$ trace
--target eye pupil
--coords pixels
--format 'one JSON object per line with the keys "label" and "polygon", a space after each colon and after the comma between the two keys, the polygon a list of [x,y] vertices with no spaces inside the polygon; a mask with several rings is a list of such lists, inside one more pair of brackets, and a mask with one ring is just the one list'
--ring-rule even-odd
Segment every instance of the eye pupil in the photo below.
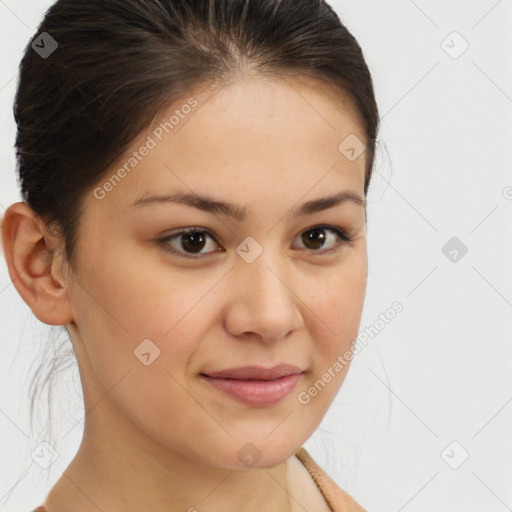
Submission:
{"label": "eye pupil", "polygon": [[187,250],[187,240],[191,241],[190,245],[192,250],[193,251],[197,249],[200,251],[204,246],[205,238],[201,232],[192,232],[190,233],[183,234],[182,245],[181,243],[183,249]]}
{"label": "eye pupil", "polygon": [[[325,241],[325,232],[321,229],[312,229],[314,230],[307,231],[306,234],[306,240],[313,242],[314,246],[313,248],[318,248],[322,246]],[[315,235],[316,232],[319,235]]]}

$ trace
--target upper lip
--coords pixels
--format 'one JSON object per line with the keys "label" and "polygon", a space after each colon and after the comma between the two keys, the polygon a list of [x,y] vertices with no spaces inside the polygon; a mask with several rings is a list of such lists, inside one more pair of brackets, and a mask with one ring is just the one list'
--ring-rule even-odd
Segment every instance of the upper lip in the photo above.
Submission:
{"label": "upper lip", "polygon": [[302,373],[302,370],[297,366],[286,364],[280,364],[270,368],[265,368],[261,366],[249,366],[233,368],[215,372],[210,372],[201,374],[210,377],[218,378],[247,379],[271,380],[294,374]]}

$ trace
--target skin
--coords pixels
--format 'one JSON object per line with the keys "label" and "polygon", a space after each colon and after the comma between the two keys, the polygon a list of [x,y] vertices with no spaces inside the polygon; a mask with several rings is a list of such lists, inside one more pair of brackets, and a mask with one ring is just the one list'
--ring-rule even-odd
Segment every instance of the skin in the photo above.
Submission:
{"label": "skin", "polygon": [[[367,270],[366,214],[364,206],[348,201],[330,209],[301,217],[288,213],[300,203],[346,190],[364,198],[364,155],[351,162],[337,148],[350,133],[365,138],[354,111],[311,80],[283,80],[254,77],[194,95],[199,105],[100,201],[88,192],[81,222],[76,269],[67,268],[60,239],[53,235],[25,203],[14,203],[6,212],[2,228],[5,257],[14,286],[39,320],[51,325],[66,325],[72,337],[83,385],[86,415],[83,440],[75,457],[44,502],[49,511],[222,511],[227,512],[329,510],[317,487],[294,454],[313,433],[338,392],[348,369],[347,365],[305,406],[298,401],[298,394],[313,385],[352,344],[358,332],[366,288]],[[242,404],[199,379],[198,373],[254,364],[268,367],[285,362],[305,370],[293,392],[277,405],[263,407]],[[130,208],[139,197],[177,191],[192,192],[247,207],[247,219],[240,221],[175,203]],[[156,240],[195,225],[213,233],[198,250],[203,259],[190,259],[166,252]],[[341,228],[354,239],[347,244],[326,229],[324,245],[308,243],[305,233],[321,223]],[[182,102],[166,109],[111,168],[110,176]],[[250,265],[236,253],[236,248],[249,235],[263,248],[263,253]],[[145,338],[153,341],[161,353],[149,366],[143,365],[133,352]],[[254,443],[262,457],[249,469],[236,455],[247,442]],[[181,236],[166,242],[185,255]]]}

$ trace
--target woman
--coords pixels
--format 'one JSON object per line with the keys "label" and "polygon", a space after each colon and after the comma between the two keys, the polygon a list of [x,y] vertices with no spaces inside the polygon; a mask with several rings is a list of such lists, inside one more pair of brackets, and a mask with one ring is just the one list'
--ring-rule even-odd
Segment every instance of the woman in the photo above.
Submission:
{"label": "woman", "polygon": [[367,273],[366,198],[372,171],[379,118],[371,78],[359,45],[326,2],[318,0],[92,0],[60,0],[50,8],[22,60],[14,113],[18,128],[16,146],[23,201],[9,206],[2,223],[3,246],[11,280],[38,319],[49,325],[65,325],[75,352],[84,393],[85,427],[78,452],[37,511],[125,511],[360,511],[364,508],[336,485],[301,446],[316,429],[334,399],[348,371],[364,301]]}

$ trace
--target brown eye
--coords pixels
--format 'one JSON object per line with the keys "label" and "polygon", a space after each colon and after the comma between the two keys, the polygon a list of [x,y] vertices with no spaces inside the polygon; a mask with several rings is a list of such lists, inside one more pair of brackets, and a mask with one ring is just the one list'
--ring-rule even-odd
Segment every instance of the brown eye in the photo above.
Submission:
{"label": "brown eye", "polygon": [[182,248],[193,253],[200,252],[204,247],[206,243],[206,238],[203,233],[199,232],[191,232],[193,233],[188,233],[181,235],[183,236],[181,244]]}
{"label": "brown eye", "polygon": [[311,249],[320,249],[325,242],[326,238],[325,231],[322,229],[315,228],[304,233],[302,239],[307,247]]}
{"label": "brown eye", "polygon": [[[317,226],[302,233],[301,237],[306,249],[312,250],[320,253],[329,252],[332,250],[336,250],[341,244],[350,242],[352,239],[346,235],[343,231],[335,227]],[[331,246],[324,250],[321,250],[329,240],[333,240]]]}
{"label": "brown eye", "polygon": [[[208,247],[208,239],[212,239],[216,243],[215,238],[208,231],[195,228],[190,228],[176,233],[161,239],[158,241],[164,244],[164,248],[169,251],[185,257],[200,257],[203,253],[203,249]],[[204,254],[211,252],[220,252],[214,249],[213,251],[205,251]]]}

